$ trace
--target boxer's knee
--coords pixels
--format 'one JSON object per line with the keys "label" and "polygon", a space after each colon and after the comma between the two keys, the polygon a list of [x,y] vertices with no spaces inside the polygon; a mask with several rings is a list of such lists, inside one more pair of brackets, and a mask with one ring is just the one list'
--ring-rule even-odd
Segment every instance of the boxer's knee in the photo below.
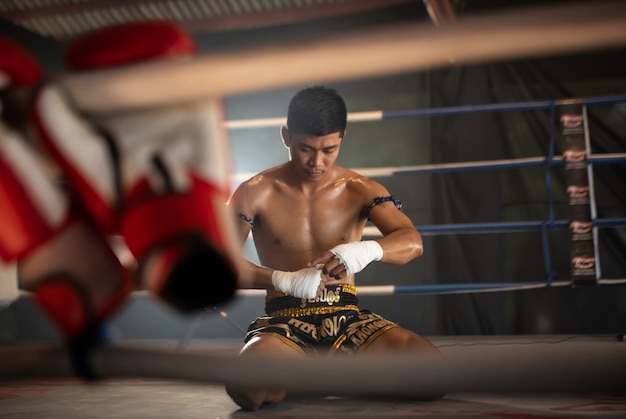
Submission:
{"label": "boxer's knee", "polygon": [[[227,384],[225,388],[227,393],[236,404],[245,410],[257,410],[268,404],[275,404],[281,402],[287,395],[287,390],[260,388],[238,385]],[[282,340],[269,334],[265,334],[252,338],[242,349],[239,356],[248,358],[268,356],[277,357],[302,357],[302,354],[283,342]]]}

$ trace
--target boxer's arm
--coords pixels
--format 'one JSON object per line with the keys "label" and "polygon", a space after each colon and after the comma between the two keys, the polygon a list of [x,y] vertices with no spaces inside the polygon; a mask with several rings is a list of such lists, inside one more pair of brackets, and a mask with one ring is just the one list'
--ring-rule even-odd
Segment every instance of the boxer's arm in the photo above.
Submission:
{"label": "boxer's arm", "polygon": [[[255,264],[243,257],[243,265],[242,276],[246,279],[239,281],[239,288],[264,289],[275,289],[299,298],[314,298],[324,287],[324,283],[320,269],[312,268],[304,268],[297,271],[282,271]],[[240,240],[243,246],[254,226],[254,222],[257,210],[255,206],[259,201],[258,195],[264,188],[256,181],[252,187],[247,181],[237,188],[229,202],[230,209],[237,215]]]}
{"label": "boxer's arm", "polygon": [[423,254],[423,242],[420,234],[415,227],[413,223],[405,213],[396,209],[392,203],[386,203],[373,208],[370,214],[370,219],[384,236],[376,240],[383,249],[383,255],[380,261],[384,263],[399,265],[405,264]]}
{"label": "boxer's arm", "polygon": [[[352,242],[339,245],[325,252],[310,262],[309,266],[324,264],[323,272],[335,279],[341,279],[359,272],[374,261],[399,265],[407,263],[413,259],[421,256],[423,252],[423,245],[421,236],[414,226],[412,222],[399,208],[394,201],[388,200],[370,207],[369,219],[379,230],[383,236],[374,240]],[[380,184],[371,180],[358,185],[365,185],[362,193],[366,198],[368,203],[379,197],[385,197],[391,194]]]}
{"label": "boxer's arm", "polygon": [[297,271],[281,271],[258,265],[244,258],[242,265],[243,265],[242,275],[247,279],[244,281],[240,281],[240,288],[249,289],[274,289],[280,291],[298,298],[313,298],[326,287],[322,275],[321,268],[304,268]]}
{"label": "boxer's arm", "polygon": [[421,236],[414,227],[403,227],[390,231],[378,240],[357,241],[339,245],[323,253],[307,264],[312,266],[324,264],[323,273],[335,279],[342,279],[361,271],[372,262],[379,261],[384,263],[400,265],[407,263],[411,260],[422,255],[423,249]]}
{"label": "boxer's arm", "polygon": [[381,245],[375,240],[369,240],[365,241],[356,241],[338,245],[320,255],[307,264],[310,266],[321,266],[322,272],[332,278],[339,280],[362,271],[366,266],[375,261],[379,261],[383,258],[384,251]]}
{"label": "boxer's arm", "polygon": [[[257,193],[256,187],[250,186],[249,181],[245,181],[235,190],[228,203],[230,210],[235,216],[237,220],[237,228],[241,246],[244,246],[253,228],[256,211],[255,204],[258,199],[254,199]],[[246,289],[273,289],[272,278],[273,269],[268,268],[254,263],[242,256],[242,273],[241,277],[246,279],[239,281],[239,288]]]}
{"label": "boxer's arm", "polygon": [[[250,234],[253,224],[253,214],[247,189],[247,182],[243,182],[235,190],[227,202],[227,210],[234,216],[239,243],[239,246],[244,246]],[[254,289],[267,288],[267,284],[271,283],[271,272],[267,274],[263,275],[263,268],[246,259],[242,252],[240,265],[241,269],[241,274],[238,283],[238,288],[243,289]],[[265,280],[259,279],[265,277]]]}

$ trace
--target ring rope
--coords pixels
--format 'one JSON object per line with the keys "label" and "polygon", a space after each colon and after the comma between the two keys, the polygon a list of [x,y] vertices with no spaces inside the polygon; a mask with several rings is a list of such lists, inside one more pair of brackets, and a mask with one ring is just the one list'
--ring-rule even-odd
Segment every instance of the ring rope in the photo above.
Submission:
{"label": "ring rope", "polygon": [[[498,233],[540,230],[545,228],[552,229],[568,228],[569,224],[569,220],[555,220],[551,221],[533,221],[499,222],[466,223],[450,224],[442,224],[415,226],[418,231],[424,236],[431,235],[456,234]],[[626,225],[626,217],[596,219],[592,221],[594,227],[605,228],[616,227]],[[369,237],[378,237],[382,234],[375,226],[367,226],[364,230],[364,236]]]}
{"label": "ring rope", "polygon": [[[622,2],[608,1],[603,2],[586,2],[577,5],[530,7],[504,12],[468,16],[449,25],[434,28],[432,24],[416,24],[398,25],[307,42],[299,42],[204,55],[193,59],[146,63],[127,68],[66,75],[58,80],[72,97],[78,108],[87,113],[119,112],[128,109],[171,105],[211,97],[220,97],[306,84],[335,82],[399,74],[449,66],[452,58],[456,65],[533,56],[626,46],[626,6]],[[348,61],[350,65],[323,66],[319,63]]]}
{"label": "ring rope", "polygon": [[[282,388],[288,391],[338,395],[373,395],[398,397],[458,393],[474,394],[478,393],[519,394],[579,393],[590,394],[622,391],[626,386],[626,348],[615,341],[613,345],[602,342],[598,344],[567,346],[546,344],[521,350],[515,346],[465,348],[461,351],[447,351],[440,355],[413,355],[396,353],[383,355],[362,354],[357,357],[322,357],[314,358],[263,356],[239,357],[232,350],[176,351],[156,348],[152,345],[116,345],[94,349],[90,359],[96,376],[102,379],[121,377],[138,377],[167,379],[268,388]],[[0,349],[0,381],[48,377],[72,377],[74,373],[65,349],[59,345],[11,345]]]}
{"label": "ring rope", "polygon": [[[416,285],[360,285],[357,289],[358,295],[379,296],[384,296],[404,294],[435,294],[439,295],[450,294],[463,294],[485,292],[517,291],[522,290],[561,287],[570,287],[574,285],[572,281],[566,280],[564,281],[536,281],[514,282],[484,283],[430,284]],[[621,286],[626,284],[626,278],[616,278],[614,279],[598,279],[598,285],[609,286]],[[262,289],[239,289],[236,293],[237,296],[265,296],[266,291]],[[131,294],[136,297],[147,297],[152,298],[152,294],[146,290],[136,290]],[[20,298],[32,298],[32,294],[30,291],[20,290],[19,293]],[[221,314],[222,317],[228,317]]]}
{"label": "ring rope", "polygon": [[[445,173],[461,171],[494,170],[498,169],[515,168],[542,167],[546,166],[553,167],[560,166],[564,164],[562,156],[556,156],[551,159],[543,157],[535,157],[468,162],[448,163],[404,166],[394,166],[367,168],[350,168],[354,171],[368,177],[390,177],[398,175]],[[626,153],[602,153],[588,156],[588,163],[595,165],[606,165],[626,163]],[[256,175],[256,172],[243,172],[232,175],[231,178],[234,182],[240,183]]]}
{"label": "ring rope", "polygon": [[[359,296],[365,295],[372,296],[383,296],[405,294],[435,294],[439,295],[450,294],[461,294],[512,291],[559,287],[571,287],[574,281],[551,281],[549,284],[545,281],[515,282],[493,283],[468,283],[446,284],[412,285],[374,285],[368,286],[362,285],[357,287],[357,292]],[[601,279],[598,281],[599,285],[610,286],[626,284],[626,278],[619,279]],[[237,294],[241,296],[260,296],[265,295],[265,290],[238,290]]]}
{"label": "ring rope", "polygon": [[[543,101],[519,102],[496,104],[471,105],[420,109],[411,109],[392,111],[379,110],[359,112],[348,112],[348,122],[364,122],[413,117],[427,117],[456,115],[470,113],[495,112],[499,111],[540,110],[550,109],[560,102],[557,100]],[[286,124],[286,117],[274,117],[270,118],[238,119],[224,121],[224,126],[231,130],[280,126]],[[620,95],[592,97],[581,99],[583,105],[590,106],[626,103],[626,96]]]}

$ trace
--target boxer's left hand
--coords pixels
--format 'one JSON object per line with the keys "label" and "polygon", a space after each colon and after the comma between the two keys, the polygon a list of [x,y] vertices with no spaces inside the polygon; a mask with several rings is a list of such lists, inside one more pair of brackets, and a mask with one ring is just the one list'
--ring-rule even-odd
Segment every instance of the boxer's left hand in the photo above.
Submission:
{"label": "boxer's left hand", "polygon": [[323,253],[315,259],[310,262],[309,266],[323,265],[322,272],[335,279],[341,279],[361,271],[371,262],[381,260],[383,255],[383,249],[376,241],[372,240],[366,241],[352,242],[336,246],[332,249]]}

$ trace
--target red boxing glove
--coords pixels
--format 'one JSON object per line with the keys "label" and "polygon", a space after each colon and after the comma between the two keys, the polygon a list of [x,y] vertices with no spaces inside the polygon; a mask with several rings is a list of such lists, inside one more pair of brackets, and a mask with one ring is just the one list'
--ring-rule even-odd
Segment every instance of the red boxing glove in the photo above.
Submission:
{"label": "red boxing glove", "polygon": [[39,82],[41,78],[41,70],[39,64],[29,53],[16,43],[6,38],[0,38],[0,89],[11,86],[13,87],[32,86]]}
{"label": "red boxing glove", "polygon": [[190,56],[196,54],[196,46],[192,39],[178,27],[168,22],[159,21],[138,22],[126,23],[93,31],[75,40],[67,49],[66,59],[69,69],[76,71],[85,71],[103,69],[156,59],[179,58],[183,56]]}
{"label": "red boxing glove", "polygon": [[[138,274],[142,285],[181,311],[199,310],[225,301],[234,295],[238,276],[239,246],[233,217],[227,209],[226,202],[230,193],[230,157],[226,136],[221,124],[223,111],[221,102],[214,99],[169,107],[87,118],[72,107],[71,102],[59,87],[49,86],[40,93],[36,106],[38,125],[47,146],[101,229],[108,234],[120,234],[139,264]],[[137,22],[102,29],[77,40],[68,49],[68,64],[78,71],[116,66],[117,71],[123,71],[123,66],[151,60],[171,59],[194,54],[195,48],[189,37],[173,25],[163,22]]]}
{"label": "red boxing glove", "polygon": [[[36,300],[69,340],[77,340],[104,320],[126,300],[134,285],[108,244],[97,231],[74,212],[68,197],[55,180],[50,168],[27,142],[23,135],[0,120],[0,220],[0,257],[6,261],[18,261],[20,281],[26,289],[33,291]],[[8,88],[28,87],[39,82],[40,71],[35,61],[17,45],[8,40],[0,39],[0,77],[9,80]]]}

